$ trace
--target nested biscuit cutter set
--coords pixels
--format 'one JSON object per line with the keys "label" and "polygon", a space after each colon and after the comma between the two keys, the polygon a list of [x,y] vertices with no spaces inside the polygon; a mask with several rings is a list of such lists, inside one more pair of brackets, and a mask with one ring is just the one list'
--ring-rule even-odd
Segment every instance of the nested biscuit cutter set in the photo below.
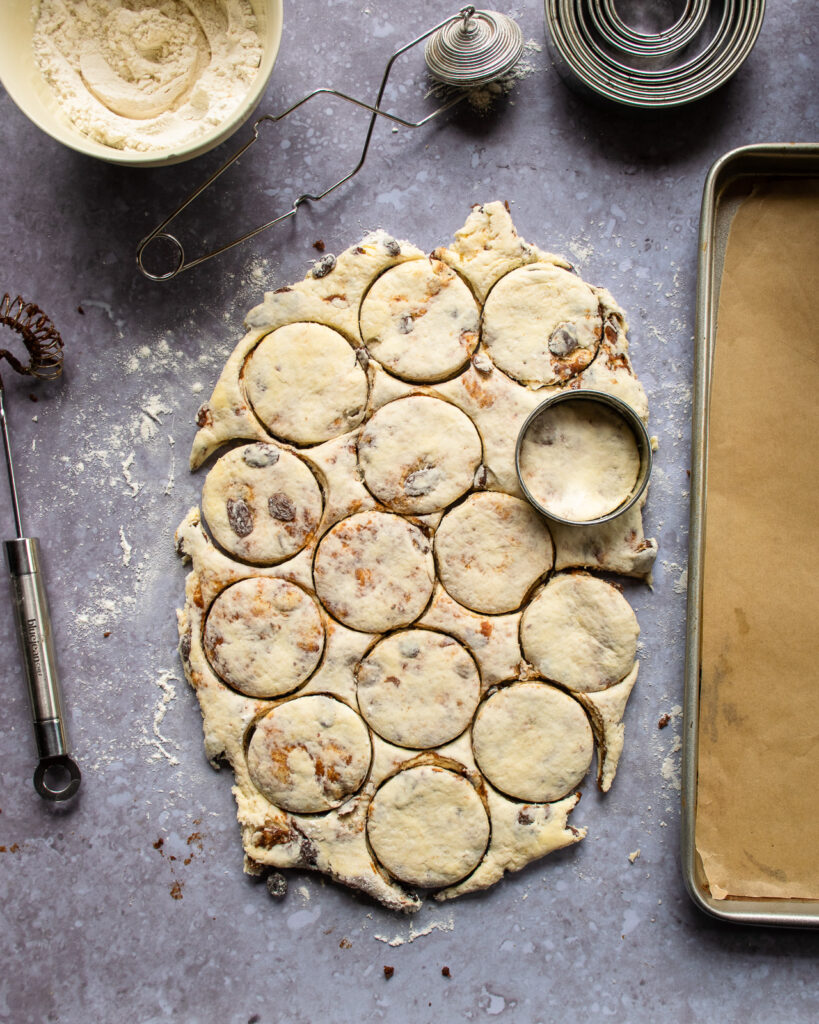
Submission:
{"label": "nested biscuit cutter set", "polygon": [[[678,106],[702,98],[721,86],[735,73],[751,51],[763,22],[765,0],[678,0],[664,6],[647,0],[544,0],[549,50],[560,75],[586,96],[635,108],[656,109]],[[677,13],[676,19],[670,26],[658,27],[665,6]]]}
{"label": "nested biscuit cutter set", "polygon": [[[137,245],[137,264],[143,275],[154,281],[167,280],[257,235],[263,231],[295,215],[302,204],[321,200],[351,179],[364,166],[376,120],[380,116],[404,127],[420,127],[463,100],[471,89],[485,85],[507,74],[521,58],[524,43],[521,29],[512,19],[498,12],[478,10],[470,4],[396,51],[387,62],[374,105],[334,89],[318,88],[277,115],[263,115],[253,124],[253,136]],[[302,193],[296,198],[288,211],[206,254],[187,260],[183,246],[176,236],[167,230],[176,217],[206,190],[258,140],[261,127],[267,122],[277,123],[319,95],[333,96],[371,112],[360,157],[353,169],[319,194]],[[425,40],[425,64],[436,82],[455,89],[436,110],[418,121],[409,121],[380,107],[394,62],[406,52]],[[145,250],[157,242],[168,248],[176,264],[166,271],[154,272],[145,266]]]}

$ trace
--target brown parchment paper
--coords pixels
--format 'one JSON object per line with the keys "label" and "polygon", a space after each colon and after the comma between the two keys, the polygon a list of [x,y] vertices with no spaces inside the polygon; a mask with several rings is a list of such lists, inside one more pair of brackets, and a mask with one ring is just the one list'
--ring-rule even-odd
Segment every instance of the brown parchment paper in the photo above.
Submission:
{"label": "brown parchment paper", "polygon": [[713,897],[819,898],[819,181],[772,182],[743,201],[731,225],[722,279],[711,395],[704,572],[696,842]]}

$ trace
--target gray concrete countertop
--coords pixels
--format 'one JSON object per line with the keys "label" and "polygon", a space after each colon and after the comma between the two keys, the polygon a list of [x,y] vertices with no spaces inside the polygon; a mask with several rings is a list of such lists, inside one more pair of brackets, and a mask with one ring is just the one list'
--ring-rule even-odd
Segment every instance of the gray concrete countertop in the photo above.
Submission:
{"label": "gray concrete countertop", "polygon": [[[135,243],[231,150],[231,146],[176,168],[133,171],[90,160],[51,142],[0,92],[2,191],[0,206],[0,292],[20,293],[48,311],[66,341],[66,373],[56,385],[32,385],[3,368],[27,528],[42,541],[73,749],[85,773],[80,797],[70,806],[46,806],[32,789],[34,747],[9,598],[0,597],[0,684],[4,699],[0,744],[1,1021],[15,1022],[218,1022],[477,1021],[554,1022],[580,1017],[629,1022],[815,1020],[817,935],[727,926],[700,915],[684,893],[679,866],[679,747],[683,670],[692,358],[699,202],[707,169],[726,150],[755,142],[815,141],[817,13],[812,3],[772,1],[752,56],[730,84],[695,106],[648,118],[593,107],[569,91],[549,64],[540,3],[529,0],[511,7],[528,41],[524,74],[490,117],[461,110],[415,132],[378,124],[368,162],[355,181],[283,226],[163,286],[145,281],[134,268]],[[316,257],[315,240],[336,253],[379,225],[427,250],[450,239],[475,202],[506,199],[523,237],[570,259],[588,282],[607,286],[629,313],[633,362],[648,391],[659,448],[645,526],[661,543],[653,586],[626,585],[642,627],[641,673],[626,719],[626,749],[612,793],[601,798],[588,782],[573,822],[590,828],[586,841],[531,866],[484,893],[403,918],[314,875],[291,875],[288,896],[276,902],[261,881],[245,876],[229,778],[211,769],[203,753],[199,711],[177,660],[175,616],[187,571],[173,554],[172,531],[201,493],[202,476],[187,472],[195,416],[262,291],[299,280]],[[444,4],[328,1],[286,5],[282,50],[260,109],[275,112],[320,84],[372,96],[388,54],[450,11]],[[275,214],[298,189],[319,185],[354,163],[364,116],[328,101],[270,130],[218,193],[186,218],[192,244],[216,242]],[[389,102],[411,113],[426,110],[419,52],[396,72]],[[0,487],[0,534],[13,535],[5,482]]]}

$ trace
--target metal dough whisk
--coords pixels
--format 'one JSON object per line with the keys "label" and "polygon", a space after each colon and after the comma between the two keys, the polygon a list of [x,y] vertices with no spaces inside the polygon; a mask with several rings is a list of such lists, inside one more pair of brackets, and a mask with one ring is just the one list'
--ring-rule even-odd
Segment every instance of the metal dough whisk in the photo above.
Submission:
{"label": "metal dough whisk", "polygon": [[[67,738],[62,718],[60,688],[56,669],[51,622],[41,571],[39,539],[24,536],[20,506],[15,480],[4,399],[4,386],[0,376],[0,424],[17,537],[3,544],[13,592],[19,641],[25,667],[39,761],[34,774],[34,786],[41,797],[56,801],[66,800],[75,794],[80,784],[80,770],[68,752]],[[29,353],[29,363],[25,365],[7,350],[0,350],[0,360],[5,358],[16,372],[46,380],[53,380],[62,373],[63,341],[50,320],[35,304],[24,302],[19,296],[12,300],[7,293],[0,302],[0,322],[19,333]]]}
{"label": "metal dough whisk", "polygon": [[[470,89],[479,88],[508,74],[520,58],[523,51],[523,35],[518,25],[506,15],[491,11],[476,10],[475,6],[466,6],[457,13],[419,36],[395,52],[386,65],[375,103],[370,104],[333,89],[321,88],[315,90],[278,115],[264,115],[254,123],[252,137],[184,201],[137,246],[137,263],[140,270],[149,280],[160,281],[167,280],[251,238],[294,215],[302,204],[322,199],[351,179],[364,165],[376,120],[380,116],[405,127],[420,127],[463,100]],[[303,193],[296,198],[288,211],[206,254],[187,261],[182,243],[167,229],[177,216],[210,186],[258,140],[260,128],[266,122],[277,123],[318,95],[332,95],[371,112],[362,151],[357,163],[351,171],[319,194]],[[426,39],[425,60],[430,74],[438,81],[456,89],[437,109],[419,121],[410,121],[380,108],[393,63],[403,54]],[[175,266],[164,272],[156,273],[146,268],[144,261],[146,249],[157,241],[164,243],[175,256]]]}

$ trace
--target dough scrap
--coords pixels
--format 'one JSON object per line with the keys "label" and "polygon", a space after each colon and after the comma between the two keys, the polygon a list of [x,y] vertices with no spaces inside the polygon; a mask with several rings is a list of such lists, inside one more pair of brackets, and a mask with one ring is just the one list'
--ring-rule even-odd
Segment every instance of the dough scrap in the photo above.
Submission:
{"label": "dough scrap", "polygon": [[489,820],[483,803],[475,788],[464,775],[433,764],[426,764],[405,769],[386,781],[377,792],[370,805],[367,824],[369,841],[378,860],[388,872],[406,884],[428,888],[451,885],[468,875],[478,864],[486,848],[490,832]]}
{"label": "dough scrap", "polygon": [[576,692],[593,692],[605,689],[621,680],[630,672],[635,660],[639,627],[633,611],[623,595],[610,583],[583,573],[561,573],[552,577],[548,584],[536,593],[524,612],[521,621],[521,639],[524,655],[540,674]]}
{"label": "dough scrap", "polygon": [[593,735],[586,715],[580,704],[562,691],[541,681],[514,682],[492,693],[479,707],[473,726],[473,748],[477,765],[489,782],[502,792],[516,799],[537,803],[549,803],[564,797],[580,783],[588,770],[593,754]]}
{"label": "dough scrap", "polygon": [[360,320],[363,342],[370,354],[392,373],[408,381],[425,382],[441,380],[462,368],[478,344],[479,310],[470,290],[447,265],[436,259],[410,261],[390,269],[377,279],[363,301]]}
{"label": "dough scrap", "polygon": [[453,598],[474,611],[496,614],[517,610],[533,584],[550,569],[553,563],[553,544],[545,521],[525,502],[504,493],[474,493],[444,516],[435,536],[435,555],[439,576],[444,587]]}
{"label": "dough scrap", "polygon": [[410,624],[423,612],[433,592],[434,570],[430,543],[420,528],[394,514],[374,511],[355,514],[335,525],[320,541],[314,565],[315,589],[322,603],[332,615],[345,625],[364,632],[378,633]]}
{"label": "dough scrap", "polygon": [[433,748],[450,741],[469,725],[480,697],[480,677],[473,658],[456,640],[445,634],[426,629],[412,629],[391,634],[379,641],[356,669],[358,705],[363,716],[373,730],[390,743],[409,748]]}
{"label": "dough scrap", "polygon": [[204,649],[214,671],[229,685],[250,696],[266,698],[279,697],[297,688],[308,678],[319,662],[324,644],[324,631],[319,611],[313,598],[302,589],[289,582],[262,577],[251,577],[226,588],[216,599],[208,612],[204,634]]}
{"label": "dough scrap", "polygon": [[237,447],[221,457],[207,475],[203,489],[202,508],[207,525],[217,542],[228,552],[240,559],[259,564],[279,563],[300,551],[314,534],[321,516],[322,498],[318,483],[307,465],[292,453],[273,444],[260,443]]}
{"label": "dough scrap", "polygon": [[365,483],[374,496],[397,512],[423,514],[444,509],[471,488],[482,454],[480,437],[471,420],[454,405],[436,398],[418,395],[393,401],[377,410],[359,434],[358,456]]}

